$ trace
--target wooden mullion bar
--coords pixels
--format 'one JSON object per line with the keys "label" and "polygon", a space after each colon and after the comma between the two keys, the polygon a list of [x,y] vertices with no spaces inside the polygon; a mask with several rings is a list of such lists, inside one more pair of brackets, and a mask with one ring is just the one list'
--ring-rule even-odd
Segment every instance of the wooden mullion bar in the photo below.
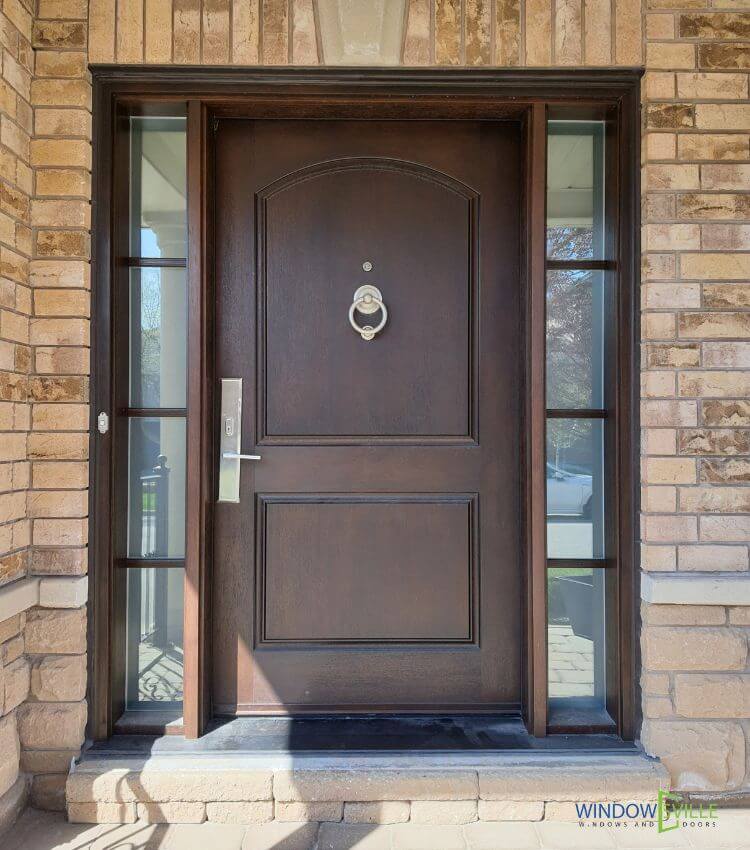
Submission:
{"label": "wooden mullion bar", "polygon": [[188,412],[187,408],[139,408],[125,407],[118,411],[119,415],[132,418],[183,418],[187,416]]}
{"label": "wooden mullion bar", "polygon": [[142,569],[155,568],[159,569],[174,568],[184,568],[185,562],[183,558],[119,558],[114,560],[115,568],[122,569]]}
{"label": "wooden mullion bar", "polygon": [[575,259],[570,260],[554,259],[546,259],[547,270],[593,271],[615,271],[618,265],[613,261],[609,260],[597,260]]}
{"label": "wooden mullion bar", "polygon": [[616,563],[611,559],[562,558],[547,558],[547,568],[566,568],[581,567],[595,569],[609,569],[616,568]]}
{"label": "wooden mullion bar", "polygon": [[549,418],[558,419],[606,419],[608,416],[608,411],[604,409],[566,409],[548,409],[545,415]]}
{"label": "wooden mullion bar", "polygon": [[187,260],[183,258],[143,258],[130,256],[122,259],[121,263],[126,266],[132,268],[187,268]]}

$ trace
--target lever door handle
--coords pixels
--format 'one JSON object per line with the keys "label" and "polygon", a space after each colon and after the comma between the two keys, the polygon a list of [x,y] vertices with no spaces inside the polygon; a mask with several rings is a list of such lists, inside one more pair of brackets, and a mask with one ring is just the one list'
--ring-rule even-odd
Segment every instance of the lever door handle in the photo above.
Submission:
{"label": "lever door handle", "polygon": [[242,433],[242,378],[222,378],[221,383],[221,417],[219,453],[218,502],[238,503],[240,499],[240,474],[241,460],[260,461],[261,455],[241,453]]}

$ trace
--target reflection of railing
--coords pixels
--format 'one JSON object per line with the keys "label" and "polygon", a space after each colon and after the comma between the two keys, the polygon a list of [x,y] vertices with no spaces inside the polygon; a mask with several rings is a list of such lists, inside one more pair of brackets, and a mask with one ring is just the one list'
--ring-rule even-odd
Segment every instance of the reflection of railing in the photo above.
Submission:
{"label": "reflection of railing", "polygon": [[[152,472],[141,476],[142,534],[142,550],[146,558],[168,557],[168,531],[169,471],[166,455],[159,455]],[[142,589],[142,614],[141,618],[142,628],[141,641],[147,640],[154,646],[164,650],[168,644],[167,599],[167,572],[157,568],[146,573]]]}
{"label": "reflection of railing", "polygon": [[159,455],[152,472],[141,476],[142,534],[142,551],[144,557],[168,557],[168,533],[169,469],[166,464],[167,459],[166,455]]}

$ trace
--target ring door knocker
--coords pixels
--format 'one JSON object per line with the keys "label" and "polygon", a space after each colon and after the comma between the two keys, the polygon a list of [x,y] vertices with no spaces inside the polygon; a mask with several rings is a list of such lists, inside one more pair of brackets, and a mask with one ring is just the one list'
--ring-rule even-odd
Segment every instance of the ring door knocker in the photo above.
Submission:
{"label": "ring door knocker", "polygon": [[[349,321],[353,329],[360,335],[363,340],[370,341],[385,327],[388,317],[388,311],[382,299],[382,294],[377,287],[370,285],[363,285],[356,290],[349,311]],[[362,326],[358,325],[355,319],[356,311],[365,315],[372,315],[379,310],[383,313],[381,319],[377,326],[366,325]]]}

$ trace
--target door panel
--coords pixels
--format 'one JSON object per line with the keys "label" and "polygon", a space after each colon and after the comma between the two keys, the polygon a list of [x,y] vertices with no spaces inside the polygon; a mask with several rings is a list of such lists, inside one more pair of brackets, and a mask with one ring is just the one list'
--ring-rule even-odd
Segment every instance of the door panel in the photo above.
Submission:
{"label": "door panel", "polygon": [[[327,711],[495,711],[519,707],[521,686],[520,424],[521,361],[519,269],[519,126],[510,122],[245,121],[225,119],[217,126],[215,159],[216,375],[243,378],[243,452],[261,454],[262,460],[241,469],[240,503],[216,505],[213,580],[213,696],[216,713]],[[379,287],[389,314],[383,331],[367,342],[348,323],[354,291],[364,283]],[[360,324],[379,322],[379,316],[357,315]]]}

